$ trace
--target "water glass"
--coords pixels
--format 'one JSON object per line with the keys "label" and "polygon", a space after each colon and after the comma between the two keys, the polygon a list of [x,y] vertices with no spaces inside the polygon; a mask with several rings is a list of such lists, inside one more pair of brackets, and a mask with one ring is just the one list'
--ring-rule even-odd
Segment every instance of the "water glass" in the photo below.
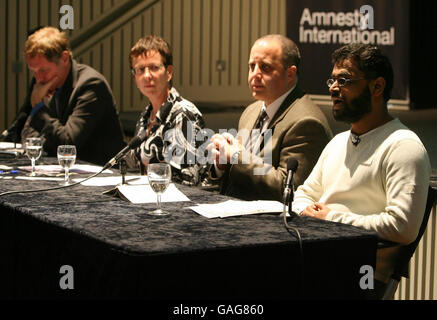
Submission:
{"label": "water glass", "polygon": [[64,182],[60,184],[62,185],[70,185],[69,173],[70,169],[74,164],[76,159],[76,147],[73,145],[59,145],[57,149],[57,156],[59,164],[63,167],[65,175]]}
{"label": "water glass", "polygon": [[148,165],[148,171],[147,173],[150,186],[157,195],[157,209],[151,212],[148,212],[148,214],[156,216],[164,216],[169,214],[169,212],[162,210],[161,205],[161,194],[165,192],[171,180],[171,168],[169,164],[165,163],[153,163]]}
{"label": "water glass", "polygon": [[33,137],[31,138],[26,138],[25,145],[26,149],[26,153],[29,158],[31,161],[32,166],[32,170],[30,176],[36,176],[36,170],[35,163],[37,162],[35,161],[39,159],[42,153],[42,139],[38,137]]}

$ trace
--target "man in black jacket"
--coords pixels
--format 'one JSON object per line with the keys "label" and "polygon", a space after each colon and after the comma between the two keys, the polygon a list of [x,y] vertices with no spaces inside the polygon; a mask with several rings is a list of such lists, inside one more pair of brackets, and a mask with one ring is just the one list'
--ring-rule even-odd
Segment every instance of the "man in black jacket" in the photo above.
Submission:
{"label": "man in black jacket", "polygon": [[67,38],[64,33],[55,28],[47,27],[41,29],[30,35],[25,44],[25,53],[28,67],[33,72],[34,76],[28,95],[17,117],[18,122],[14,130],[9,133],[9,140],[19,140],[24,141],[29,136],[43,136],[44,150],[51,156],[56,156],[57,145],[72,144],[76,146],[79,159],[102,165],[114,156],[125,144],[113,94],[104,76],[89,66],[79,64],[73,59]]}

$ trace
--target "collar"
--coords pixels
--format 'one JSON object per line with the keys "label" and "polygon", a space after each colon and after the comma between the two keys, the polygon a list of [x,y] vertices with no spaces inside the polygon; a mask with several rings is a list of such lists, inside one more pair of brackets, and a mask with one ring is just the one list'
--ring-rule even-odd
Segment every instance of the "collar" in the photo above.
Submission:
{"label": "collar", "polygon": [[268,117],[269,120],[273,119],[274,116],[286,98],[296,87],[296,85],[295,84],[292,88],[278,98],[268,106],[266,106],[264,101],[263,100],[262,107],[262,108],[266,108],[266,110]]}
{"label": "collar", "polygon": [[[156,115],[156,118],[161,122],[165,122],[166,119],[173,105],[176,101],[180,100],[180,95],[178,91],[173,87],[172,87],[167,98],[161,106]],[[153,108],[151,104],[149,104],[146,111],[147,118],[149,117],[151,112]]]}
{"label": "collar", "polygon": [[371,137],[379,132],[392,125],[392,123],[399,122],[399,118],[394,118],[386,123],[365,133],[361,135],[358,135],[354,133],[350,130],[350,134],[349,139],[354,146],[357,147],[364,138],[364,142],[372,139]]}

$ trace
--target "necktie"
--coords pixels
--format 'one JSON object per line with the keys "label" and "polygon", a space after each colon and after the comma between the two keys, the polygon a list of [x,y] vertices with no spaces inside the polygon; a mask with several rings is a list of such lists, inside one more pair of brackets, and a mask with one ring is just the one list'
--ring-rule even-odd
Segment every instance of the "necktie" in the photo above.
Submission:
{"label": "necktie", "polygon": [[253,129],[254,129],[249,138],[249,144],[251,152],[255,154],[259,154],[260,151],[263,147],[263,137],[262,130],[265,122],[268,118],[267,112],[265,107],[262,107],[260,114],[257,120]]}
{"label": "necktie", "polygon": [[261,110],[260,114],[254,127],[254,129],[258,129],[262,130],[264,123],[268,118],[268,117],[265,106]]}

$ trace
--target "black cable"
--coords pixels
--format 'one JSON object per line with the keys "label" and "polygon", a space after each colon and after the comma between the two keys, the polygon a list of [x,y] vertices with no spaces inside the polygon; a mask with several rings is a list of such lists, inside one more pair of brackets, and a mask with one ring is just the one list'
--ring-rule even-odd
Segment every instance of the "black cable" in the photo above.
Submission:
{"label": "black cable", "polygon": [[[302,295],[304,293],[305,283],[305,277],[304,258],[303,247],[302,243],[302,239],[299,231],[298,228],[288,225],[287,220],[286,210],[285,208],[288,207],[284,205],[284,210],[283,216],[284,222],[285,227],[290,234],[291,232],[289,231],[293,231],[296,233],[299,245],[300,258],[301,264],[301,289],[300,291]],[[289,212],[290,216],[292,215],[291,209]]]}
{"label": "black cable", "polygon": [[22,193],[27,193],[40,192],[57,190],[61,189],[75,186],[84,182],[98,175],[103,172],[106,168],[104,168],[99,172],[94,174],[88,177],[83,180],[76,182],[72,184],[59,186],[50,188],[41,189],[27,190],[15,191],[11,191],[0,193],[0,197],[6,195]]}

